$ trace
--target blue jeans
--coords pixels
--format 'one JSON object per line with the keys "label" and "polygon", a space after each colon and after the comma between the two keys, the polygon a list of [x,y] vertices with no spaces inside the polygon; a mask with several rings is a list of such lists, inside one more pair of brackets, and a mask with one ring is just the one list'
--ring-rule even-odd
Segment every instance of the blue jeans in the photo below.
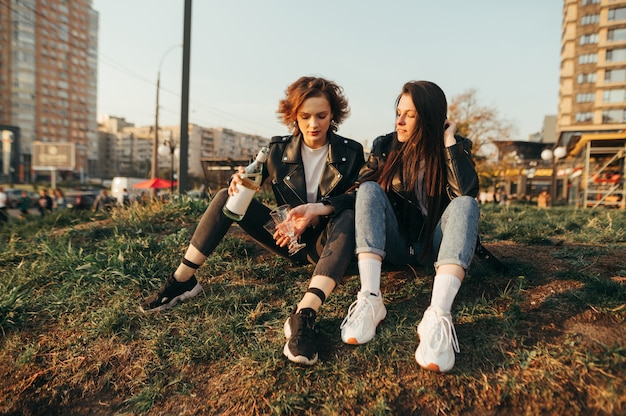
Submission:
{"label": "blue jeans", "polygon": [[[397,265],[412,264],[420,263],[420,256],[423,249],[423,242],[417,242],[411,246],[400,232],[399,225],[391,204],[384,190],[375,182],[366,182],[359,185],[357,193],[355,209],[355,223],[356,253],[373,253],[382,256],[386,262]],[[467,270],[473,258],[478,234],[479,208],[477,201],[472,196],[463,196],[453,199],[444,211],[435,229],[432,243],[433,247],[432,252],[436,254],[435,268],[444,264],[456,264]]]}

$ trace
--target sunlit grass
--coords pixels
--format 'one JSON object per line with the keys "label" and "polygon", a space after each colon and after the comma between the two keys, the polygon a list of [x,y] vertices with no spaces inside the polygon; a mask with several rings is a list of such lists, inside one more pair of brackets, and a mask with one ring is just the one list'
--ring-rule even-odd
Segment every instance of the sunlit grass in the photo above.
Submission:
{"label": "sunlit grass", "polygon": [[[297,367],[283,358],[283,322],[306,289],[313,268],[270,255],[256,244],[230,232],[196,275],[205,288],[203,295],[163,313],[145,314],[138,309],[139,301],[159,287],[180,260],[207,202],[184,199],[167,204],[152,204],[117,210],[109,214],[79,213],[13,223],[0,230],[0,372],[0,414],[31,414],[42,409],[66,414],[381,414],[619,414],[626,411],[626,349],[620,332],[626,320],[626,293],[623,280],[597,274],[593,265],[611,249],[624,246],[626,214],[617,210],[538,209],[528,206],[483,206],[480,227],[483,239],[491,244],[504,240],[536,245],[537,250],[551,248],[552,258],[567,265],[567,269],[548,273],[545,265],[536,265],[534,259],[520,258],[509,261],[510,272],[503,275],[476,261],[452,311],[462,350],[451,373],[440,375],[421,370],[413,357],[417,343],[416,326],[429,302],[433,269],[385,272],[382,282],[388,313],[372,342],[356,347],[342,344],[338,328],[359,287],[359,277],[350,275],[325,303],[318,318],[320,361],[314,368]],[[626,257],[616,270],[626,271]]]}

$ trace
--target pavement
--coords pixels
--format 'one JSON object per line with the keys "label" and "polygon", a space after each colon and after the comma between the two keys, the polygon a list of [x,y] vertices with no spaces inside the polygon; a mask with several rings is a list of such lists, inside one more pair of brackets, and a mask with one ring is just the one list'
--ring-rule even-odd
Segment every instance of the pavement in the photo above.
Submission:
{"label": "pavement", "polygon": [[[14,218],[18,218],[20,214],[20,210],[18,209],[8,209],[7,211],[9,215],[9,217]],[[40,214],[37,208],[30,208],[29,210],[29,214],[34,216],[35,215],[39,216]]]}

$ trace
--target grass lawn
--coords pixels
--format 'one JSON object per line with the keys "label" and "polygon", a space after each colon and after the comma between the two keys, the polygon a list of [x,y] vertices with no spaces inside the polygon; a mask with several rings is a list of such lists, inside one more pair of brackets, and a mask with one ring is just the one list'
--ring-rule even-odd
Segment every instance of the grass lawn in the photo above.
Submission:
{"label": "grass lawn", "polygon": [[311,368],[294,365],[283,356],[283,323],[307,287],[313,266],[298,266],[268,253],[235,226],[197,274],[205,294],[163,313],[145,314],[138,309],[140,301],[159,287],[181,259],[207,202],[186,199],[165,204],[152,204],[96,214],[64,212],[9,224],[0,230],[0,415],[201,415],[218,414],[335,415],[339,414],[394,415],[626,415],[626,211],[564,208],[540,209],[530,206],[483,205],[480,228],[486,247],[508,266],[504,274],[478,259],[474,262],[454,304],[453,316],[461,350],[451,373],[437,374],[422,370],[413,359],[417,341],[416,326],[429,303],[433,269],[386,270],[381,285],[388,313],[372,342],[356,347],[341,343],[339,327],[360,286],[355,268],[319,311],[320,362]]}

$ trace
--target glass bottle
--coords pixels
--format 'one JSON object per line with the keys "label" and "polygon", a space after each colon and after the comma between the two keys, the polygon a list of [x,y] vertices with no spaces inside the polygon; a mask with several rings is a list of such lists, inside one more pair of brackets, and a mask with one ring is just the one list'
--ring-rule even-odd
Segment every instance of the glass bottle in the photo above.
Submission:
{"label": "glass bottle", "polygon": [[240,174],[243,183],[237,185],[238,192],[229,197],[223,209],[224,214],[235,221],[240,221],[244,216],[251,201],[262,182],[262,178],[263,166],[267,159],[269,151],[269,147],[262,147],[255,160],[244,169],[245,173]]}

